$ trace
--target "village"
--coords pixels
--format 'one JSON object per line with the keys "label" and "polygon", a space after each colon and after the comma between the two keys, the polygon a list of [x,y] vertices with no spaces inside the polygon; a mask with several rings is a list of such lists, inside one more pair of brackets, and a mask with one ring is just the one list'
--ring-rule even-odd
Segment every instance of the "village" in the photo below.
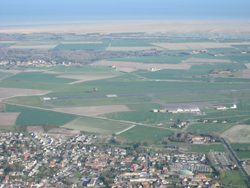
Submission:
{"label": "village", "polygon": [[[236,166],[230,156],[224,152],[211,152],[207,155],[203,153],[191,153],[181,152],[175,147],[169,147],[168,150],[139,148],[137,144],[132,147],[122,147],[114,146],[108,147],[104,145],[96,144],[92,141],[99,138],[95,135],[91,135],[77,134],[71,138],[65,139],[60,138],[56,140],[45,134],[39,134],[34,132],[29,135],[25,135],[17,132],[1,132],[0,155],[0,175],[2,180],[0,186],[5,187],[101,187],[172,187],[177,185],[180,187],[219,187],[219,175],[213,175],[211,165],[209,161],[215,161],[217,170],[234,170]],[[203,144],[210,141],[209,137],[194,136],[190,141],[193,144]]]}

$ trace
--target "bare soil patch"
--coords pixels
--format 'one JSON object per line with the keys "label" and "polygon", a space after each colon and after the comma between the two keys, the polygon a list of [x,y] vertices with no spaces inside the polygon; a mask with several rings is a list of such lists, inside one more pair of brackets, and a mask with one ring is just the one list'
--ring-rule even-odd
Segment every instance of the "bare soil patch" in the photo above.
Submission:
{"label": "bare soil patch", "polygon": [[115,65],[118,68],[124,67],[128,68],[143,69],[157,68],[158,69],[188,69],[193,65],[185,64],[156,64],[158,63],[151,64],[147,63],[129,62],[125,62],[113,61],[109,61],[101,60],[103,61],[99,61],[92,64],[94,65],[109,66]]}
{"label": "bare soil patch", "polygon": [[21,112],[12,112],[14,113],[3,112],[1,113],[0,111],[0,125],[15,125],[16,120],[18,116],[20,113]]}
{"label": "bare soil patch", "polygon": [[0,72],[4,72],[8,73],[17,74],[23,71],[17,70],[6,70],[0,69]]}
{"label": "bare soil patch", "polygon": [[77,81],[69,83],[70,84],[74,84],[87,81],[95,80],[99,80],[103,79],[110,78],[117,76],[118,75],[61,75],[56,77],[63,78],[76,79],[80,81]]}
{"label": "bare soil patch", "polygon": [[63,128],[54,128],[49,131],[50,132],[56,133],[67,134],[78,134],[81,132],[78,130],[72,130],[65,128],[61,127]]}
{"label": "bare soil patch", "polygon": [[29,133],[36,132],[44,132],[44,130],[42,126],[28,126],[27,129],[28,134]]}
{"label": "bare soil patch", "polygon": [[191,63],[217,63],[215,62],[222,63],[231,63],[231,62],[230,60],[222,59],[214,59],[200,58],[189,58],[187,59],[182,62]]}
{"label": "bare soil patch", "polygon": [[25,96],[40,95],[44,95],[51,92],[52,91],[42,90],[25,89],[10,88],[6,88],[2,87],[0,89],[0,101],[5,98],[8,98],[18,96]]}
{"label": "bare soil patch", "polygon": [[152,46],[150,47],[110,47],[109,46],[108,51],[137,51],[148,50],[152,49],[163,50],[162,48],[155,46],[156,47]]}
{"label": "bare soil patch", "polygon": [[227,138],[231,141],[229,142],[242,143],[250,143],[250,126],[248,125],[237,125],[228,130],[223,133],[222,136]]}
{"label": "bare soil patch", "polygon": [[250,63],[246,64],[245,64],[249,70],[250,68]]}
{"label": "bare soil patch", "polygon": [[56,47],[58,45],[12,45],[14,46],[10,46],[9,48],[18,49],[52,49]]}
{"label": "bare soil patch", "polygon": [[242,74],[242,78],[250,78],[250,69],[246,70],[243,70]]}
{"label": "bare soil patch", "polygon": [[103,106],[94,106],[76,107],[70,107],[58,108],[54,108],[53,111],[67,113],[78,115],[95,116],[102,114],[115,112],[130,111],[132,111],[125,105],[105,105]]}
{"label": "bare soil patch", "polygon": [[[173,50],[190,49],[194,50],[198,49],[215,48],[233,48],[229,45],[232,43],[221,43],[211,42],[208,42],[204,43],[152,43],[152,44],[166,49]],[[243,44],[242,42],[241,44]]]}

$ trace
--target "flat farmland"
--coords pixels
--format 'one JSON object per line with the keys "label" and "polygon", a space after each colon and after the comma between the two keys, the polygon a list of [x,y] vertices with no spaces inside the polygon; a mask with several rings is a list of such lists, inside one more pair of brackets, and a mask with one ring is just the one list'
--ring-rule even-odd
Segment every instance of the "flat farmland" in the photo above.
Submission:
{"label": "flat farmland", "polygon": [[250,98],[250,91],[246,91],[242,92],[231,92],[213,93],[209,93],[191,94],[181,94],[163,95],[156,95],[155,97],[161,100],[166,101],[204,101],[209,101],[221,99],[225,99],[244,98]]}
{"label": "flat farmland", "polygon": [[0,80],[6,77],[8,77],[12,75],[11,73],[5,72],[0,71]]}
{"label": "flat farmland", "polygon": [[206,49],[210,51],[208,52],[221,53],[230,53],[234,51],[236,51],[236,49],[234,48],[208,48]]}
{"label": "flat farmland", "polygon": [[198,49],[215,48],[233,48],[229,45],[231,44],[224,43],[208,42],[202,43],[151,43],[156,46],[157,46],[170,50],[185,50],[194,49],[192,50]]}
{"label": "flat farmland", "polygon": [[117,75],[59,75],[61,76],[57,76],[57,78],[64,78],[78,80],[78,81],[71,82],[70,84],[72,84],[88,81],[95,80],[99,80],[109,78],[115,77]]}
{"label": "flat farmland", "polygon": [[129,67],[139,69],[148,69],[152,68],[163,69],[188,69],[192,66],[191,65],[185,64],[169,64],[149,63],[131,62],[114,61],[110,61],[102,60],[103,61],[99,61],[92,64],[94,65],[105,66],[110,66],[114,65],[118,67]]}
{"label": "flat farmland", "polygon": [[99,115],[109,113],[117,112],[132,111],[125,105],[108,105],[104,106],[95,106],[77,107],[70,107],[58,108],[54,108],[53,111],[59,112],[68,113],[76,115],[96,116]]}
{"label": "flat farmland", "polygon": [[230,142],[235,143],[235,142],[240,143],[250,143],[250,126],[248,125],[237,125],[228,130],[223,133],[222,136],[228,139]]}
{"label": "flat farmland", "polygon": [[164,55],[166,56],[154,56],[142,57],[120,58],[113,59],[109,59],[109,61],[116,61],[129,62],[133,62],[150,63],[158,63],[175,64],[180,63],[184,60],[190,57],[189,55],[177,56],[168,56]]}
{"label": "flat farmland", "polygon": [[185,130],[191,132],[196,132],[194,131],[199,130],[201,134],[202,133],[213,133],[211,132],[222,133],[224,131],[228,129],[228,128],[234,126],[231,124],[221,124],[217,123],[215,124],[205,123],[196,123],[191,125]]}
{"label": "flat farmland", "polygon": [[[0,87],[10,88],[19,89],[25,89],[40,90],[47,90],[54,91],[59,89],[63,87],[65,87],[68,85],[65,83],[58,83],[40,82],[26,81],[6,80],[2,80],[0,83]],[[18,95],[14,95],[14,92],[12,96],[16,96]],[[44,91],[46,92],[48,91]]]}
{"label": "flat farmland", "polygon": [[20,113],[18,112],[9,113],[7,112],[0,112],[0,125],[7,125],[5,126],[11,125],[15,125],[16,120],[18,116]]}
{"label": "flat farmland", "polygon": [[185,60],[182,62],[189,63],[231,63],[231,61],[226,59],[216,59],[200,58],[189,58]]}
{"label": "flat farmland", "polygon": [[250,152],[248,151],[235,151],[235,152],[239,159],[243,160],[246,159],[250,159]]}
{"label": "flat farmland", "polygon": [[107,47],[107,50],[110,51],[136,51],[149,50],[154,49],[158,50],[162,50],[162,48],[156,46],[144,47],[113,47],[111,44],[111,47]]}
{"label": "flat farmland", "polygon": [[246,69],[248,70],[243,70],[242,74],[242,78],[250,78],[250,69]]}
{"label": "flat farmland", "polygon": [[106,120],[92,118],[86,117],[80,117],[70,122],[63,126],[63,127],[77,130],[88,132],[106,134],[110,134],[118,132],[123,130],[126,129],[131,126],[127,124],[118,122],[114,122]]}
{"label": "flat farmland", "polygon": [[129,97],[114,97],[108,98],[110,97],[102,98],[95,98],[83,99],[85,98],[79,99],[63,99],[51,100],[47,102],[50,104],[50,105],[59,107],[62,106],[83,106],[100,105],[104,105],[119,104],[138,103],[148,102],[152,102],[153,101],[151,97],[145,96],[133,96]]}
{"label": "flat farmland", "polygon": [[27,108],[16,106],[6,105],[6,112],[20,112],[20,114],[17,119],[15,125],[19,126],[22,125],[31,125],[48,124],[57,125],[61,126],[66,124],[71,121],[77,118],[77,116],[73,115],[60,113],[49,111],[35,109]]}
{"label": "flat farmland", "polygon": [[42,96],[18,96],[20,97],[15,97],[9,98],[2,100],[4,102],[13,104],[17,104],[22,105],[35,107],[42,108],[52,108],[44,104],[43,99],[42,101]]}
{"label": "flat farmland", "polygon": [[120,134],[119,136],[123,138],[132,142],[135,141],[141,141],[150,140],[154,143],[158,143],[157,142],[162,140],[163,137],[167,137],[173,135],[174,133],[173,131],[161,129],[150,127],[139,126],[135,126],[127,131]]}
{"label": "flat farmland", "polygon": [[223,144],[217,144],[201,145],[197,145],[193,144],[192,146],[191,144],[191,148],[187,151],[192,152],[196,152],[209,153],[210,150],[219,151],[226,151],[226,149]]}
{"label": "flat farmland", "polygon": [[227,55],[229,56],[227,57],[233,61],[240,63],[250,63],[250,55],[248,54],[240,54],[238,55]]}
{"label": "flat farmland", "polygon": [[18,96],[37,95],[44,95],[51,92],[52,91],[41,90],[25,89],[8,88],[1,87],[0,90],[0,101],[4,99],[4,98],[8,98]]}
{"label": "flat farmland", "polygon": [[127,104],[127,105],[131,110],[136,111],[151,111],[153,109],[163,109],[165,108],[161,105],[157,103],[144,103],[142,104]]}
{"label": "flat farmland", "polygon": [[205,70],[222,69],[247,69],[247,68],[244,64],[232,63],[204,63],[202,64],[198,64],[192,65],[190,69],[193,70]]}
{"label": "flat farmland", "polygon": [[46,74],[39,72],[24,72],[17,74],[13,76],[7,78],[4,80],[21,81],[25,81],[40,82],[57,83],[68,83],[72,82],[77,81],[76,79],[62,78],[58,77],[58,74]]}
{"label": "flat farmland", "polygon": [[53,45],[55,44],[51,45],[13,45],[8,48],[19,49],[53,49],[58,45]]}
{"label": "flat farmland", "polygon": [[170,120],[168,119],[177,119],[186,120],[190,119],[191,115],[190,114],[182,113],[177,114],[167,113],[157,113],[141,111],[133,111],[131,112],[122,112],[112,113],[104,115],[104,117],[111,119],[118,120],[130,121],[132,122],[150,124],[157,124],[161,122],[165,122]]}
{"label": "flat farmland", "polygon": [[60,44],[54,47],[53,49],[60,50],[104,50],[110,45],[107,43],[91,43],[87,44]]}

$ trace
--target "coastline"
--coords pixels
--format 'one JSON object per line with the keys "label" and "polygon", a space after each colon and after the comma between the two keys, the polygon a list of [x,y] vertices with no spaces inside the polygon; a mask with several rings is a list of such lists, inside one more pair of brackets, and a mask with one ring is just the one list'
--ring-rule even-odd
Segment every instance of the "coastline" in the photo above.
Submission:
{"label": "coastline", "polygon": [[154,33],[158,32],[163,33],[169,32],[174,33],[226,33],[231,34],[250,33],[250,20],[197,20],[132,20],[120,20],[112,21],[106,20],[108,21],[86,21],[64,22],[50,22],[28,23],[19,23],[19,25],[14,24],[10,24],[6,27],[2,24],[0,28],[0,33],[20,33],[24,34],[35,33],[47,32],[52,33],[76,33],[78,34],[95,33],[107,34],[112,33],[136,33],[140,32],[147,33]]}

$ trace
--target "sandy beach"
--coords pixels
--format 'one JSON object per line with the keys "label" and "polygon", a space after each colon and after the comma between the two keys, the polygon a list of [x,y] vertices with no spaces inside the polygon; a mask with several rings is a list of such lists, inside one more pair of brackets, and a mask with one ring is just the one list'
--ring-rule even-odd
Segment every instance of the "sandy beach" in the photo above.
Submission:
{"label": "sandy beach", "polygon": [[139,32],[154,33],[159,32],[166,33],[164,32],[179,33],[220,33],[239,34],[243,34],[250,33],[250,21],[170,21],[158,20],[152,21],[110,21],[94,22],[91,24],[75,24],[73,23],[69,25],[57,25],[41,26],[37,25],[31,26],[8,27],[0,29],[0,33],[39,33],[43,32],[56,33],[76,33],[78,34],[95,33],[107,34],[112,33],[128,33]]}

